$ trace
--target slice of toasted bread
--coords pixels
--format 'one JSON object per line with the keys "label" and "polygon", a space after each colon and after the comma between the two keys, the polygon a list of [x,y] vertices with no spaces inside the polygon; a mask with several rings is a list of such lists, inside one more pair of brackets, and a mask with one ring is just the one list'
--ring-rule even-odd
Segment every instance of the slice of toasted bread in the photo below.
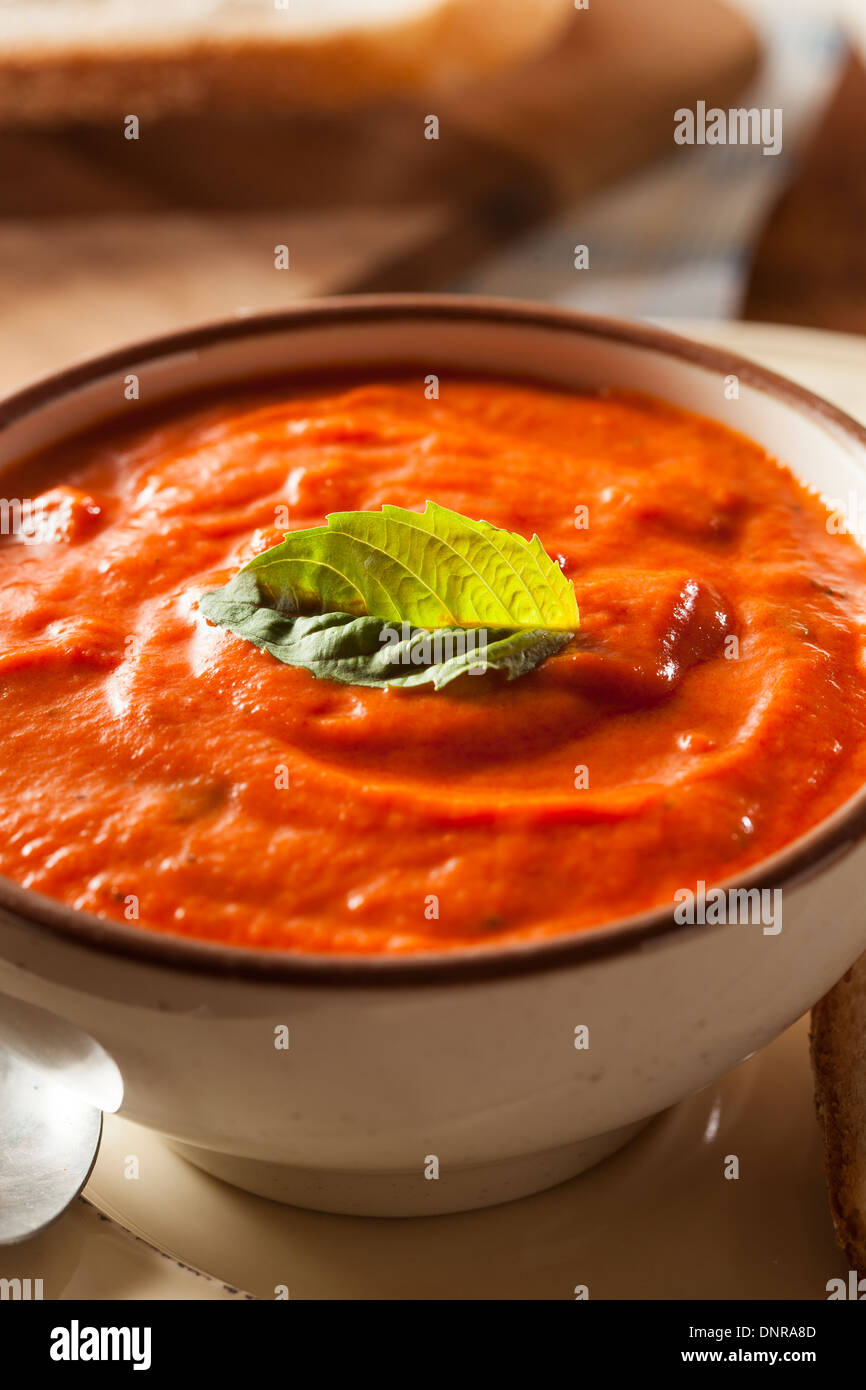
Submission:
{"label": "slice of toasted bread", "polygon": [[810,1041],[819,1122],[823,1130],[826,1172],[832,1215],[839,1243],[846,1254],[851,1268],[866,1276],[866,953],[812,1010]]}
{"label": "slice of toasted bread", "polygon": [[0,0],[0,120],[11,123],[99,119],[119,114],[151,115],[214,106],[223,111],[300,111],[346,105],[475,78],[517,62],[545,44],[574,9],[572,0],[362,0],[156,0],[146,5],[117,0]]}

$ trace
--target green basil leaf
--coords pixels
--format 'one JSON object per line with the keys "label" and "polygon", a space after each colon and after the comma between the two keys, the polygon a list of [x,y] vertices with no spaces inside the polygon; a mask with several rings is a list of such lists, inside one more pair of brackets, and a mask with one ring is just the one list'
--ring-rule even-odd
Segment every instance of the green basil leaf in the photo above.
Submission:
{"label": "green basil leaf", "polygon": [[268,592],[263,592],[253,566],[248,566],[226,585],[203,595],[199,608],[207,619],[234,632],[286,664],[302,667],[318,677],[365,686],[415,686],[431,682],[437,691],[461,675],[481,673],[491,669],[505,672],[509,680],[524,674],[569,643],[572,633],[535,630],[512,631],[499,629],[423,629],[402,621],[398,626],[380,618],[332,612],[293,617],[270,606]]}
{"label": "green basil leaf", "polygon": [[326,526],[297,531],[247,564],[244,572],[254,574],[269,605],[290,617],[312,612],[339,612],[410,624],[423,629],[478,628],[575,633],[580,623],[573,586],[535,536],[529,541],[484,522],[475,521],[428,501],[423,514],[388,505],[379,512],[351,512],[330,514]]}

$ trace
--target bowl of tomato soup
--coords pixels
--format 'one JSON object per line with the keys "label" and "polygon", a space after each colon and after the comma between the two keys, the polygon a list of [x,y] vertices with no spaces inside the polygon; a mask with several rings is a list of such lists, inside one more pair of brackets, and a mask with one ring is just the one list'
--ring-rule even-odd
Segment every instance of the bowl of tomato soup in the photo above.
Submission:
{"label": "bowl of tomato soup", "polygon": [[[866,863],[866,672],[863,655],[866,573],[862,519],[866,432],[825,401],[745,360],[653,329],[529,305],[433,295],[326,300],[190,330],[93,359],[27,388],[0,405],[4,505],[0,583],[0,813],[0,1041],[100,1104],[154,1129],[205,1170],[267,1196],[325,1210],[394,1216],[455,1211],[519,1197],[577,1174],[628,1140],[648,1120],[770,1040],[836,981],[866,944],[858,891]],[[574,588],[580,625],[531,669],[470,671],[446,685],[360,685],[291,664],[204,615],[201,601],[286,534],[323,526],[328,515],[398,508],[420,514],[428,502],[538,544]]]}

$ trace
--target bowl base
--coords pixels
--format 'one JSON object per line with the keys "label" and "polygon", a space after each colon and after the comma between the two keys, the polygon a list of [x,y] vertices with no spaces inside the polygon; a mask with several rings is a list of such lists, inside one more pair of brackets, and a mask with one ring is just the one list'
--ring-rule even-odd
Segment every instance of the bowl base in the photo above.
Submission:
{"label": "bowl base", "polygon": [[491,1163],[452,1169],[442,1162],[438,1178],[425,1178],[423,1167],[412,1171],[350,1171],[304,1168],[208,1150],[167,1137],[169,1146],[196,1166],[233,1185],[278,1202],[335,1214],[383,1217],[416,1217],[467,1211],[500,1204],[543,1191],[580,1174],[628,1143],[654,1117],[649,1117],[624,1127],[550,1150]]}

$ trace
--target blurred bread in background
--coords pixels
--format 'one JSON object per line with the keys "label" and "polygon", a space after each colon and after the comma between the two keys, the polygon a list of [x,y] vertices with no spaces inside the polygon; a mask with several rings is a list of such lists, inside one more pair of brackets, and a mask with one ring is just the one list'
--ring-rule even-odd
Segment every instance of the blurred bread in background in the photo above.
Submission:
{"label": "blurred bread in background", "polygon": [[866,1275],[866,958],[864,954],[812,1011],[811,1046],[818,1116],[824,1139],[825,1165],[831,1210],[838,1241],[853,1268]]}
{"label": "blurred bread in background", "polygon": [[[79,356],[139,337],[241,310],[251,312],[315,295],[378,290],[430,290],[451,287],[496,250],[556,217],[599,188],[673,148],[673,112],[700,94],[711,104],[728,105],[744,90],[760,60],[760,40],[740,11],[721,0],[594,0],[585,11],[563,0],[291,0],[292,12],[270,12],[274,0],[211,4],[212,25],[203,25],[201,0],[0,0],[0,289],[6,332],[0,345],[0,391]],[[251,54],[219,18],[232,12],[255,21],[240,29]],[[560,255],[570,277],[577,231],[564,230]],[[141,33],[149,24],[157,61],[143,63]],[[289,271],[274,268],[276,245],[292,249]],[[126,136],[126,115],[142,116],[141,139]],[[426,138],[427,112],[441,121],[442,138]],[[283,36],[280,42],[255,40],[255,23]],[[205,62],[197,38],[204,32],[218,58]],[[71,16],[90,16],[73,43]],[[291,31],[271,28],[291,17]]]}
{"label": "blurred bread in background", "polygon": [[222,111],[307,111],[362,102],[471,80],[516,64],[551,41],[574,8],[572,0],[146,0],[0,0],[0,121],[12,124],[96,120],[123,110],[139,115],[174,113],[211,107]]}

